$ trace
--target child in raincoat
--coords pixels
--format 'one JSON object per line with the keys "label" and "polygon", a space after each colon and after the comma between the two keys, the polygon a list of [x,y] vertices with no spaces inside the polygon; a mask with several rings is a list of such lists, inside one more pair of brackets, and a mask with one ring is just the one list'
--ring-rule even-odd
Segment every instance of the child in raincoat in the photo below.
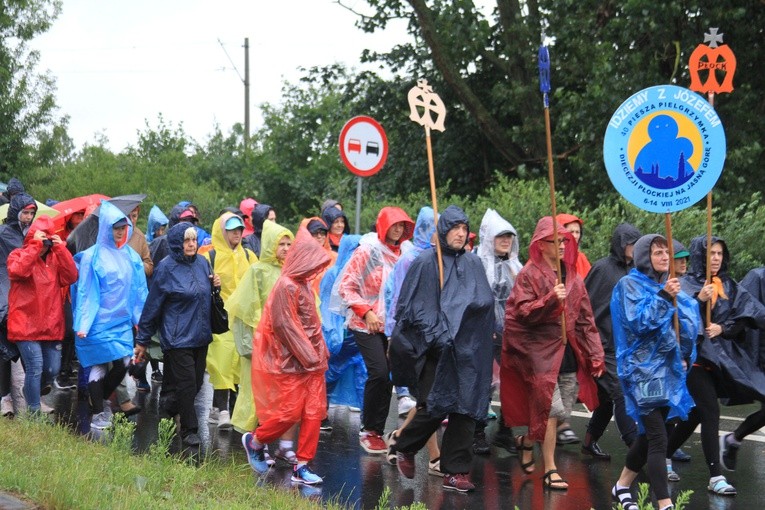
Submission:
{"label": "child in raincoat", "polygon": [[306,230],[300,230],[293,246],[288,253],[280,276],[269,295],[253,340],[252,371],[252,386],[259,423],[258,429],[242,435],[242,441],[253,469],[260,473],[266,472],[269,467],[265,457],[265,445],[280,437],[296,424],[300,424],[296,464],[292,476],[292,481],[310,484],[322,483],[322,479],[307,466],[317,451],[321,420],[326,416],[326,389],[324,374],[327,368],[328,352],[323,336],[311,282],[330,262],[330,258],[322,246],[315,241]]}

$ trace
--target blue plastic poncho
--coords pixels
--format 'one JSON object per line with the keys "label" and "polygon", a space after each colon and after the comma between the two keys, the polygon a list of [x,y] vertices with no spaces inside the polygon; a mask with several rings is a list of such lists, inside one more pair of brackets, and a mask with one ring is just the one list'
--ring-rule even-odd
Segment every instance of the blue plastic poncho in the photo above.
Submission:
{"label": "blue plastic poncho", "polygon": [[147,243],[151,243],[154,239],[156,230],[163,226],[168,226],[169,220],[158,206],[154,205],[150,210],[148,217],[146,237]]}
{"label": "blue plastic poncho", "polygon": [[[681,291],[677,297],[677,309],[673,305],[671,298],[663,290],[666,273],[659,274],[653,270],[650,260],[651,243],[662,235],[652,234],[640,238],[635,244],[634,251],[635,268],[619,281],[614,289],[610,306],[613,325],[613,334],[617,360],[617,370],[624,392],[627,412],[638,424],[639,433],[645,433],[641,418],[656,408],[666,406],[670,409],[668,418],[679,417],[686,421],[689,410],[695,405],[686,387],[686,371],[681,364],[684,359],[689,368],[696,359],[695,339],[701,329],[701,319],[696,300]],[[678,344],[673,322],[675,310],[679,313],[680,340]]]}
{"label": "blue plastic poncho", "polygon": [[368,374],[364,362],[352,333],[344,327],[345,317],[329,310],[332,290],[338,276],[359,244],[361,236],[347,234],[341,239],[335,264],[327,270],[321,282],[320,290],[322,329],[330,354],[328,370],[325,375],[327,386],[327,394],[330,403],[361,408],[363,401],[363,393]]}
{"label": "blue plastic poncho", "polygon": [[72,286],[74,332],[86,332],[85,338],[76,338],[77,355],[82,365],[86,367],[110,362],[133,354],[133,326],[137,325],[148,293],[146,279],[141,258],[127,243],[132,233],[133,225],[128,221],[128,231],[120,247],[115,242],[112,230],[113,224],[127,216],[115,206],[105,200],[100,207],[97,243],[75,256],[79,274],[78,282]]}
{"label": "blue plastic poncho", "polygon": [[390,337],[395,326],[395,312],[404,278],[411,264],[422,251],[431,247],[431,239],[436,230],[434,212],[431,207],[425,206],[419,211],[415,225],[412,243],[412,247],[404,253],[402,244],[402,253],[385,283],[384,296],[386,313],[385,324],[385,334]]}

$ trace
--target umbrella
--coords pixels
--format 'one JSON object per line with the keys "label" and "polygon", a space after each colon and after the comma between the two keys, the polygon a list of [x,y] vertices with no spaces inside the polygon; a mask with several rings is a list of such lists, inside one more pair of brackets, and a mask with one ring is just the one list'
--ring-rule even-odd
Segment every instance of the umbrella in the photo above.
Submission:
{"label": "umbrella", "polygon": [[[35,201],[37,207],[37,211],[36,216],[44,215],[49,217],[54,218],[59,214],[59,211],[48,206],[41,202]],[[6,219],[8,212],[9,204],[0,205],[0,219]]]}
{"label": "umbrella", "polygon": [[108,196],[99,194],[92,194],[61,201],[51,207],[60,213],[54,220],[54,225],[57,232],[64,229],[69,218],[76,212],[84,212],[92,206],[96,206],[100,204],[102,200],[110,198]]}
{"label": "umbrella", "polygon": [[[72,231],[67,239],[67,243],[68,247],[72,253],[77,253],[86,249],[95,244],[98,232],[98,219],[99,207],[95,211],[86,218]],[[119,196],[109,199],[108,201],[118,207],[126,216],[145,199],[147,195],[143,194],[127,195]]]}

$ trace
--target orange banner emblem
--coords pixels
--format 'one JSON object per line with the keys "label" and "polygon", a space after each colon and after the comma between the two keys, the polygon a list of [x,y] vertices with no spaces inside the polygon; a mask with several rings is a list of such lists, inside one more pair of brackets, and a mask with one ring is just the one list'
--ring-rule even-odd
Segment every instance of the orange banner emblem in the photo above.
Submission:
{"label": "orange banner emblem", "polygon": [[[691,78],[690,89],[697,92],[706,93],[733,92],[733,78],[736,68],[736,58],[730,47],[724,44],[718,46],[722,41],[722,34],[717,34],[717,28],[710,28],[710,33],[705,35],[705,41],[710,45],[701,44],[696,47],[689,58],[689,70]],[[702,74],[706,74],[706,80],[702,82]]]}

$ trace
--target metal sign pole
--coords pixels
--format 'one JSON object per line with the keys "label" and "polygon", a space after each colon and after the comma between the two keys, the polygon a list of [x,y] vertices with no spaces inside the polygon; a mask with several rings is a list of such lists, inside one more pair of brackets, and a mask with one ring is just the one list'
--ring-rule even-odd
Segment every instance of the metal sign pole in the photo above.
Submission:
{"label": "metal sign pole", "polygon": [[361,208],[362,186],[362,177],[357,176],[356,204],[355,229],[355,234],[360,234],[361,228]]}

